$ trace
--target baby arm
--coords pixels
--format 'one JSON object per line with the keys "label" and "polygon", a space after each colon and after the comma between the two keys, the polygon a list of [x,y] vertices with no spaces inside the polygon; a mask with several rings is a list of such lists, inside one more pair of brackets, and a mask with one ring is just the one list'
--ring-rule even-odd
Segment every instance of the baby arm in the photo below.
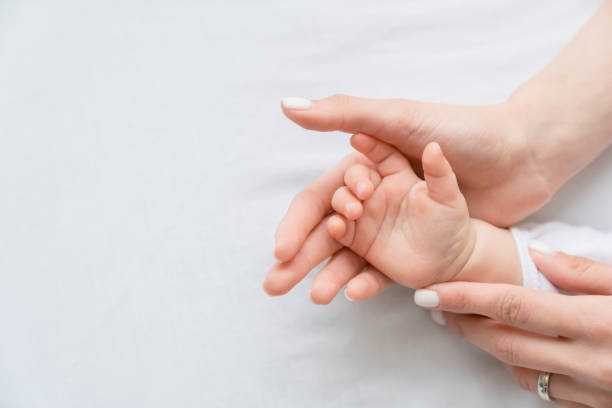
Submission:
{"label": "baby arm", "polygon": [[478,219],[471,219],[477,232],[476,244],[473,253],[461,274],[458,280],[488,283],[506,283],[518,285],[522,285],[522,272],[517,247],[511,233],[508,229],[499,228]]}
{"label": "baby arm", "polygon": [[406,158],[391,146],[365,135],[357,134],[351,138],[352,145],[374,163],[374,168],[356,164],[345,172],[345,186],[337,190],[332,200],[332,206],[337,213],[329,219],[327,227],[330,235],[363,257],[371,264],[397,282],[409,287],[418,288],[437,282],[456,280],[522,284],[522,275],[517,249],[510,231],[498,228],[479,220],[470,218],[466,203],[451,167],[436,143],[429,144],[424,150],[422,160],[425,180],[418,179]]}

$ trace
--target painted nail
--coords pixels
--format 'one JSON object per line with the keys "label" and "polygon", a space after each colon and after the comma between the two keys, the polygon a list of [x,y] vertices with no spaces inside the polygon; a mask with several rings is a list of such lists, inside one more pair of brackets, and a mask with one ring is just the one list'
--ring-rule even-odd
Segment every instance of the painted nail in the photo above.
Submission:
{"label": "painted nail", "polygon": [[414,300],[415,304],[422,307],[429,308],[437,307],[439,304],[439,295],[435,291],[431,290],[417,290],[414,295]]}
{"label": "painted nail", "polygon": [[344,293],[345,298],[349,301],[351,302],[354,300],[350,298],[347,293],[347,289],[345,288],[343,293]]}
{"label": "painted nail", "polygon": [[543,254],[546,255],[554,255],[557,251],[544,242],[536,240],[532,240],[528,242],[528,247],[533,250]]}
{"label": "painted nail", "polygon": [[285,108],[290,109],[307,110],[312,107],[312,102],[306,98],[296,97],[287,97],[282,99],[282,104]]}
{"label": "painted nail", "polygon": [[442,312],[438,310],[431,310],[430,313],[431,319],[436,323],[441,326],[445,326],[446,322],[444,316]]}

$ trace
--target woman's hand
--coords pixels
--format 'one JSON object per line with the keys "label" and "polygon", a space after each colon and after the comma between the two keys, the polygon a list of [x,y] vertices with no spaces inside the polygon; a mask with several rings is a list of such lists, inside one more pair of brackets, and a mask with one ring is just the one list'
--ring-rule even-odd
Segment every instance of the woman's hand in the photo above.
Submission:
{"label": "woman's hand", "polygon": [[331,209],[331,199],[338,187],[344,185],[344,175],[347,169],[356,164],[375,165],[360,153],[353,153],[346,157],[330,170],[297,195],[291,204],[288,212],[281,222],[276,235],[276,253],[278,258],[284,258],[286,262],[277,263],[269,270],[263,285],[265,291],[272,296],[285,294],[319,264],[331,255],[330,260],[314,279],[311,292],[311,299],[318,304],[328,304],[343,286],[349,283],[345,293],[352,300],[364,300],[376,295],[392,285],[392,280],[371,266],[361,257],[339,243],[328,234],[326,225],[327,217]]}
{"label": "woman's hand", "polygon": [[[364,133],[394,146],[412,161],[416,170],[420,171],[420,158],[426,145],[435,141],[440,145],[456,173],[473,216],[498,226],[511,225],[536,210],[549,199],[558,183],[543,177],[538,160],[537,143],[544,138],[531,139],[525,121],[526,116],[518,107],[511,103],[479,107],[456,106],[428,103],[402,99],[371,99],[340,95],[334,95],[323,99],[310,101],[299,98],[286,98],[281,105],[286,116],[304,128],[319,131],[340,131],[350,133]],[[278,256],[287,255],[279,250]]]}
{"label": "woman's hand", "polygon": [[[429,142],[436,141],[442,148],[455,171],[472,216],[499,226],[507,226],[523,218],[543,205],[563,183],[579,171],[610,144],[612,132],[612,58],[608,40],[612,35],[612,0],[607,2],[558,56],[541,72],[520,87],[508,101],[498,105],[482,107],[467,107],[433,104],[399,99],[375,100],[338,95],[315,101],[292,98],[284,99],[283,110],[290,119],[308,129],[323,131],[339,130],[351,133],[366,133],[393,145],[410,159],[418,170],[418,159]],[[348,295],[355,300],[373,296],[392,283],[383,275],[369,268],[366,276],[359,273],[366,261],[351,252],[327,241],[321,222],[331,209],[330,203],[333,192],[342,185],[341,175],[355,156],[350,156],[336,168],[319,179],[296,197],[279,226],[276,234],[275,255],[281,263],[272,267],[263,287],[270,294],[285,294],[315,266],[329,256],[335,254],[330,263],[314,281],[311,296],[316,303],[328,303],[342,286],[354,276],[347,288]]]}
{"label": "woman's hand", "polygon": [[[420,166],[419,159],[426,144],[433,140],[439,143],[455,171],[473,217],[484,219],[496,224],[506,225],[520,219],[543,205],[552,195],[556,185],[541,176],[531,145],[527,144],[519,116],[509,104],[484,107],[465,107],[431,104],[405,100],[376,100],[337,95],[316,101],[307,109],[289,108],[297,105],[294,99],[285,102],[282,109],[289,118],[304,127],[317,130],[341,130],[347,132],[361,132],[372,135],[395,146],[410,159],[418,173]],[[392,284],[390,280],[372,268],[368,268],[366,276],[359,273],[367,263],[348,249],[338,252],[342,247],[327,235],[323,221],[330,211],[332,194],[344,184],[343,175],[346,169],[356,163],[372,165],[363,155],[352,154],[297,195],[277,230],[275,242],[275,256],[280,262],[272,267],[264,283],[264,290],[273,296],[286,293],[317,265],[328,257],[334,255],[332,261],[317,277],[313,283],[311,297],[315,303],[328,304],[341,288],[350,281],[346,293],[351,299],[362,300],[374,296]]]}
{"label": "woman's hand", "polygon": [[584,258],[570,256],[560,253],[549,255],[532,251],[533,258],[540,271],[552,282],[565,291],[584,293],[589,295],[573,296],[547,293],[510,285],[457,282],[437,284],[415,293],[415,302],[438,311],[453,312],[435,316],[438,322],[444,322],[450,330],[491,354],[507,365],[520,386],[528,391],[536,391],[538,374],[550,371],[549,395],[560,405],[576,407],[612,407],[612,266],[597,263]]}

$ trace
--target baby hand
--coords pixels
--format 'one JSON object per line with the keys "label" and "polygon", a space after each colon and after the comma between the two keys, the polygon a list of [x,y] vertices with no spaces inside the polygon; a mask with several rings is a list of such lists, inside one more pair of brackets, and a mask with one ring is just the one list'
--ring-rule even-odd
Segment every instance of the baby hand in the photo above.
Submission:
{"label": "baby hand", "polygon": [[337,213],[329,219],[327,225],[328,233],[342,244],[350,248],[398,283],[413,288],[419,288],[438,282],[461,279],[461,274],[474,252],[476,233],[464,198],[459,189],[455,175],[437,143],[429,143],[423,152],[422,161],[425,180],[421,180],[414,172],[408,160],[393,147],[363,134],[355,134],[351,139],[352,146],[375,163],[375,169],[359,164],[349,168],[344,175],[345,185],[336,191],[332,200],[332,207]]}

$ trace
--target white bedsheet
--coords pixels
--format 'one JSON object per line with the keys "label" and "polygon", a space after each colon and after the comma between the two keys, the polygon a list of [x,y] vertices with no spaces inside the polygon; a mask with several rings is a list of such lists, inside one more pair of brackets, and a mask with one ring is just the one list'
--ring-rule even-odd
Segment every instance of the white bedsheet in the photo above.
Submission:
{"label": "white bedsheet", "polygon": [[[518,389],[500,363],[431,322],[427,313],[413,305],[411,290],[395,288],[374,300],[351,304],[340,295],[327,307],[315,306],[307,300],[311,276],[284,298],[268,298],[260,285],[270,263],[273,231],[293,195],[349,151],[346,135],[309,133],[296,127],[281,115],[278,100],[284,96],[320,97],[339,92],[372,97],[404,97],[450,103],[482,104],[503,101],[516,86],[543,67],[598,8],[602,0],[479,1],[210,1],[4,1],[0,3],[0,378],[0,407],[492,407],[542,407],[536,397]],[[612,227],[612,213],[600,211],[612,199],[612,157],[607,153],[567,186],[550,205],[532,219],[583,223],[599,228]]]}

